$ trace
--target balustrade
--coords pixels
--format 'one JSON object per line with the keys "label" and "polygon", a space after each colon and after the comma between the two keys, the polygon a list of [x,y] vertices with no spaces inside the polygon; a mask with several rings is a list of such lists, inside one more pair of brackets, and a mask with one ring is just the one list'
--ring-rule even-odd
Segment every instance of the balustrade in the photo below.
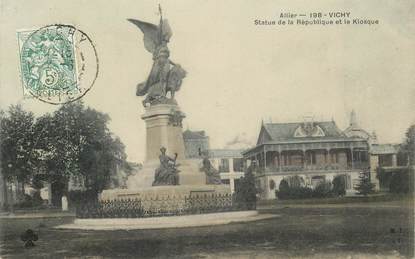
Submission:
{"label": "balustrade", "polygon": [[79,218],[136,218],[162,216],[168,216],[192,214],[208,213],[243,210],[250,209],[255,209],[255,203],[246,204],[242,201],[237,201],[235,195],[227,194],[200,194],[202,195],[169,197],[154,197],[138,199],[130,199],[108,200],[101,201],[94,203],[85,203],[78,206],[76,210],[76,216]]}
{"label": "balustrade", "polygon": [[266,171],[267,172],[284,172],[305,171],[323,171],[344,170],[361,169],[365,169],[369,168],[369,164],[366,162],[353,162],[353,167],[351,163],[346,164],[332,163],[328,164],[312,165],[297,165],[281,166],[281,167],[273,165],[271,166],[267,166]]}

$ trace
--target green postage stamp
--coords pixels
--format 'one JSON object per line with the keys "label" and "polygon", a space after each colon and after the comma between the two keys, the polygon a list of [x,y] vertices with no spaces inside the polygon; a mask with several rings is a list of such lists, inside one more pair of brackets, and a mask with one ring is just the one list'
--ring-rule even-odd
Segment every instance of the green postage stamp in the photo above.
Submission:
{"label": "green postage stamp", "polygon": [[92,86],[98,74],[98,60],[95,48],[88,35],[70,25],[49,25],[36,30],[30,30],[20,31],[17,33],[19,45],[21,79],[23,86],[23,93],[25,97],[34,97],[45,102],[55,104],[70,102],[80,98],[88,92]]}

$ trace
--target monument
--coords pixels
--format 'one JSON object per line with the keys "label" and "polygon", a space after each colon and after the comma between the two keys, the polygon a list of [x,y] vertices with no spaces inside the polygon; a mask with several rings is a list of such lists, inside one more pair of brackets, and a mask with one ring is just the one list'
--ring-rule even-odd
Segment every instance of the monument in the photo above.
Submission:
{"label": "monument", "polygon": [[[186,71],[178,64],[170,60],[170,52],[168,48],[168,43],[172,35],[172,31],[167,20],[163,19],[160,6],[160,16],[159,25],[149,23],[133,19],[127,19],[139,28],[144,35],[144,45],[146,50],[152,53],[153,61],[150,73],[145,81],[137,85],[136,96],[144,96],[142,103],[145,108],[145,112],[141,117],[146,125],[146,155],[142,170],[136,175],[129,178],[127,184],[127,189],[104,190],[101,195],[101,200],[132,199],[136,198],[147,200],[164,199],[164,205],[169,204],[173,206],[182,206],[187,198],[197,195],[209,196],[220,195],[230,196],[230,187],[220,183],[218,172],[212,181],[212,167],[205,171],[194,161],[186,160],[182,129],[182,121],[185,117],[175,98],[175,93],[180,90],[183,80],[186,76]],[[173,205],[169,202],[169,200],[175,200]],[[205,158],[204,167],[208,164]]]}

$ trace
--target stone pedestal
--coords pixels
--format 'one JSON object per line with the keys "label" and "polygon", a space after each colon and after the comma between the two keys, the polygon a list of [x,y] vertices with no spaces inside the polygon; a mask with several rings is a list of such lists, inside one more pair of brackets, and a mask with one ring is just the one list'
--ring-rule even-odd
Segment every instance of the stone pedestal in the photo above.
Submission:
{"label": "stone pedestal", "polygon": [[160,151],[161,146],[167,148],[167,155],[172,156],[176,153],[178,154],[178,159],[184,159],[184,155],[185,153],[181,122],[185,115],[182,113],[177,105],[165,104],[151,106],[146,108],[145,114],[141,118],[146,122],[146,156],[145,161],[148,162],[159,159]]}
{"label": "stone pedestal", "polygon": [[143,168],[138,174],[128,179],[127,185],[128,189],[133,189],[151,187],[153,181],[156,168],[160,165],[159,156],[161,146],[167,149],[166,154],[173,158],[177,153],[177,162],[179,171],[179,185],[204,185],[206,181],[204,173],[199,171],[199,166],[194,161],[186,160],[184,142],[182,132],[182,120],[185,116],[178,106],[173,104],[158,104],[146,108],[145,114],[141,118],[146,122],[146,156]]}
{"label": "stone pedestal", "polygon": [[[129,177],[127,183],[127,189],[113,189],[105,190],[101,193],[100,198],[103,206],[116,210],[125,205],[131,206],[138,201],[145,216],[185,214],[194,212],[198,213],[201,211],[224,211],[233,209],[233,200],[230,187],[226,185],[207,185],[205,173],[200,171],[200,166],[195,160],[186,160],[184,142],[182,132],[182,119],[186,116],[180,110],[178,106],[173,104],[160,104],[147,107],[145,113],[142,117],[146,124],[146,156],[143,168],[135,175]],[[179,171],[179,185],[157,186],[152,186],[154,179],[156,170],[160,165],[159,157],[161,147],[165,147],[167,156],[173,157],[177,154],[176,164]]]}

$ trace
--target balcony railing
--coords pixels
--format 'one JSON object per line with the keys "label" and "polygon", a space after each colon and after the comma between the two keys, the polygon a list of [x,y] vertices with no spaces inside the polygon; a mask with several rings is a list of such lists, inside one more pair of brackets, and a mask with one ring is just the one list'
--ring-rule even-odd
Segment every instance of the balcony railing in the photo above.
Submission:
{"label": "balcony railing", "polygon": [[264,171],[269,172],[285,172],[306,171],[329,171],[344,170],[361,169],[365,169],[369,168],[369,164],[365,162],[361,162],[357,163],[353,163],[353,167],[351,164],[335,164],[313,165],[309,165],[301,166],[303,165],[298,165],[280,166],[282,167],[274,166],[267,166],[266,170]]}

